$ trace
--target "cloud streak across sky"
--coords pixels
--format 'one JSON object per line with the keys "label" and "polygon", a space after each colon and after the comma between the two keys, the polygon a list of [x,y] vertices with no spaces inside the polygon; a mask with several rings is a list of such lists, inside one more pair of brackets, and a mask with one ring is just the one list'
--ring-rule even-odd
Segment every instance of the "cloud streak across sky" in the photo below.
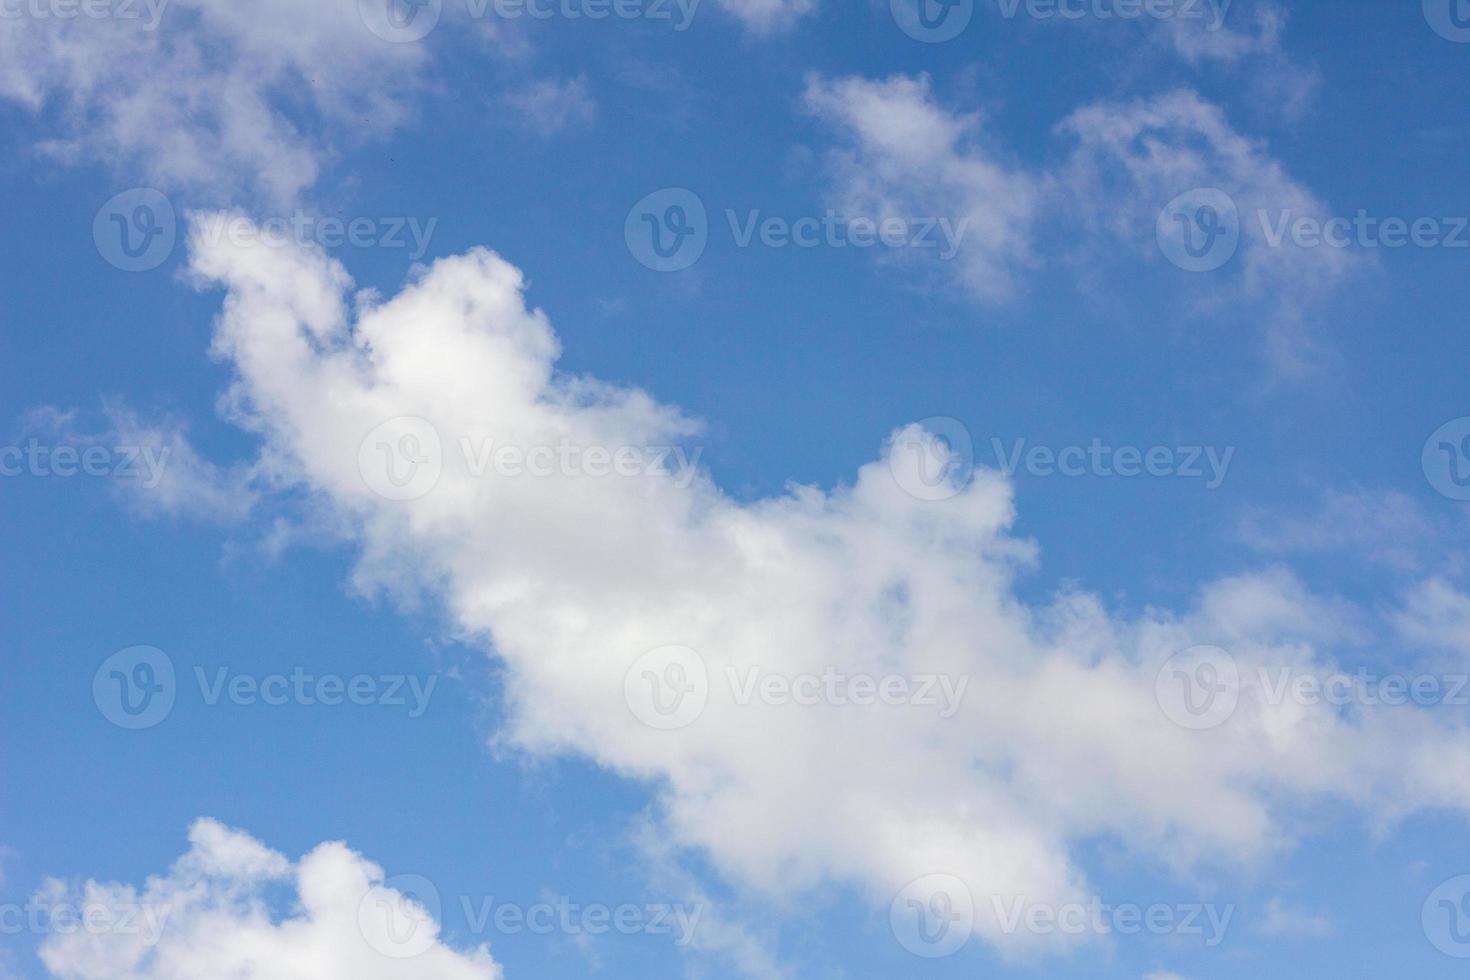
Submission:
{"label": "cloud streak across sky", "polygon": [[[901,430],[851,484],[737,504],[705,477],[683,487],[656,471],[610,480],[555,473],[533,478],[483,478],[448,451],[433,487],[412,499],[386,500],[363,471],[363,442],[383,425],[426,424],[442,443],[656,447],[688,437],[695,425],[646,393],[556,371],[560,345],[545,315],[525,305],[521,272],[484,249],[437,261],[390,299],[356,296],[344,268],[315,249],[244,249],[194,236],[191,267],[198,280],[225,289],[214,347],[238,375],[231,396],[238,420],[263,440],[261,463],[277,486],[302,491],[349,523],[360,548],[359,587],[430,593],[507,669],[508,744],[533,755],[577,754],[653,787],[665,832],[752,893],[790,896],[832,881],[860,887],[879,906],[911,879],[939,871],[959,877],[976,897],[977,931],[1009,953],[1063,941],[1003,930],[988,895],[1084,902],[1090,886],[1074,852],[1079,841],[1109,836],[1144,861],[1182,874],[1254,865],[1293,845],[1305,808],[1335,801],[1385,823],[1425,808],[1470,809],[1470,792],[1443,760],[1470,757],[1464,721],[1428,710],[1368,710],[1272,701],[1258,680],[1283,669],[1321,676],[1334,668],[1334,649],[1353,646],[1358,611],[1275,568],[1203,584],[1189,608],[1120,617],[1089,593],[1071,590],[1038,607],[1020,600],[1015,583],[1036,561],[1035,546],[1012,535],[1013,491],[1004,476],[983,469],[945,500],[922,500],[904,490],[937,447],[920,429]],[[696,721],[670,732],[642,725],[625,700],[625,676],[648,652],[674,645],[694,650],[712,678],[754,670],[790,676],[839,668],[873,675],[970,677],[964,702],[951,717],[921,707],[743,704],[718,682]],[[1213,731],[1182,731],[1158,706],[1155,680],[1172,655],[1204,643],[1226,648],[1241,667],[1240,709]]]}

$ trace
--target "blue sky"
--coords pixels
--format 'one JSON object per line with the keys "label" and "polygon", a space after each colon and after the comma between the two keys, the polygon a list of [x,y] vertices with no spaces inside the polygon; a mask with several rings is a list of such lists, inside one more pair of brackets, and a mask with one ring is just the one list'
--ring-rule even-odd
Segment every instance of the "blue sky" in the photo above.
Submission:
{"label": "blue sky", "polygon": [[[333,0],[312,3],[0,3],[0,195],[6,215],[0,439],[6,681],[0,688],[0,979],[255,976],[1123,977],[1462,976],[1470,952],[1467,508],[1470,207],[1463,192],[1470,28],[1451,3],[1154,4],[1105,3],[924,2],[944,40],[926,39],[911,1],[705,0],[693,8],[628,2],[629,17],[588,18],[596,0],[559,0],[544,19],[448,0],[419,9]],[[660,272],[650,227],[679,243]],[[866,704],[854,678],[904,694]],[[66,913],[92,908],[100,924],[68,928]]]}

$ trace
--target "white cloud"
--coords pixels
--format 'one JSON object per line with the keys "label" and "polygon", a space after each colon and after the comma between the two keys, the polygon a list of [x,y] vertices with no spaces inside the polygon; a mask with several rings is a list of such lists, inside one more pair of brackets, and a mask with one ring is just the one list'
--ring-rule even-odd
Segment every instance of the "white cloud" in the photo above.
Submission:
{"label": "white cloud", "polygon": [[1186,980],[1186,978],[1179,974],[1167,971],[1156,971],[1145,976],[1142,980]]}
{"label": "white cloud", "polygon": [[1239,525],[1240,537],[1253,548],[1276,554],[1321,553],[1347,553],[1354,557],[1403,571],[1416,570],[1443,539],[1444,532],[1409,495],[1394,491],[1342,490],[1327,489],[1318,508],[1305,516],[1289,516],[1257,509],[1247,514]]}
{"label": "white cloud", "polygon": [[[874,81],[860,78],[809,79],[804,99],[807,108],[838,130],[844,145],[831,156],[833,205],[850,214],[873,217],[940,218],[969,221],[955,259],[934,264],[950,269],[959,283],[984,302],[1007,301],[1022,289],[1046,234],[1045,251],[1072,273],[1088,267],[1115,268],[1119,241],[1144,261],[1162,262],[1156,224],[1166,205],[1186,191],[1215,187],[1231,197],[1239,218],[1240,244],[1234,264],[1194,282],[1202,308],[1250,304],[1266,322],[1266,340],[1273,365],[1285,374],[1300,374],[1316,364],[1312,311],[1362,263],[1357,255],[1334,247],[1297,247],[1289,235],[1276,244],[1265,230],[1279,227],[1283,215],[1294,219],[1331,217],[1324,203],[1294,179],[1261,143],[1236,133],[1219,107],[1184,89],[1157,98],[1087,105],[1062,120],[1056,131],[1074,143],[1061,166],[1029,169],[1010,161],[1004,147],[985,129],[980,113],[949,110],[935,98],[929,79],[923,75]],[[917,249],[900,249],[894,257],[918,261]],[[1271,218],[1264,227],[1257,214],[1263,210]]]}
{"label": "white cloud", "polygon": [[[1297,809],[1331,799],[1358,805],[1384,822],[1424,806],[1470,810],[1470,789],[1459,776],[1470,752],[1464,720],[1428,712],[1347,712],[1262,698],[1257,668],[1325,669],[1345,611],[1281,571],[1206,584],[1190,608],[1117,618],[1090,594],[1068,593],[1041,607],[1020,601],[1013,582],[1034,560],[1034,548],[1012,536],[1013,490],[999,473],[983,471],[945,502],[922,501],[902,490],[937,445],[916,429],[895,434],[883,459],[862,468],[849,488],[796,487],[783,497],[737,504],[704,477],[685,487],[655,471],[627,477],[476,476],[458,445],[669,446],[691,439],[695,426],[645,393],[556,373],[559,343],[544,313],[525,307],[521,272],[484,249],[436,262],[393,298],[355,297],[343,267],[316,251],[244,249],[194,238],[194,272],[228,290],[216,327],[216,349],[238,372],[235,402],[263,441],[274,483],[302,487],[353,525],[362,550],[355,576],[360,587],[429,591],[505,665],[510,719],[503,744],[534,754],[574,753],[659,788],[659,819],[676,847],[700,851],[726,879],[755,894],[791,896],[832,881],[858,886],[881,908],[906,881],[938,871],[961,877],[975,894],[978,932],[1009,952],[1060,941],[1004,932],[991,896],[1023,895],[1034,901],[1086,900],[1089,884],[1072,856],[1075,842],[1109,836],[1145,860],[1183,869],[1250,866],[1291,845]],[[781,673],[840,671],[974,679],[953,718],[927,708],[738,704],[725,673],[753,667]],[[1171,654],[1203,642],[1229,648],[1243,676],[1240,708],[1213,732],[1186,732],[1169,721],[1156,704],[1155,677]],[[625,676],[646,652],[676,643],[697,650],[711,677],[704,714],[677,732],[641,725],[625,701]],[[438,479],[412,500],[388,500],[375,466],[410,461]],[[412,416],[415,440],[367,436],[387,420]]]}
{"label": "white cloud", "polygon": [[270,0],[243,5],[223,0],[177,0],[139,9],[152,12],[141,18],[0,17],[0,94],[54,119],[60,133],[41,148],[63,159],[100,161],[167,191],[185,190],[220,204],[252,198],[276,207],[291,203],[316,180],[336,141],[351,139],[358,130],[382,130],[399,122],[407,111],[403,100],[427,54],[421,45],[385,43],[364,27],[355,0],[324,0],[309,4]]}
{"label": "white cloud", "polygon": [[[1228,10],[1222,19],[1173,17],[1154,21],[1164,30],[1164,35],[1178,55],[1193,63],[1212,61],[1234,63],[1255,56],[1278,53],[1281,49],[1281,36],[1286,24],[1287,16],[1285,11],[1273,3],[1262,3],[1248,8],[1243,4],[1233,9],[1234,18]],[[1250,16],[1252,21],[1244,31],[1226,25],[1228,20],[1239,20],[1244,16]]]}
{"label": "white cloud", "polygon": [[[444,980],[499,980],[502,972],[485,947],[460,952],[441,943],[431,911],[385,882],[382,870],[341,843],[324,843],[294,863],[243,833],[204,818],[190,827],[190,849],[162,876],[149,878],[144,886],[88,881],[76,887],[49,881],[40,896],[47,904],[115,911],[116,928],[55,930],[42,941],[37,952],[50,975],[65,980],[192,980],[204,976],[228,976],[242,980],[414,980],[429,976]],[[295,891],[289,915],[275,915],[266,897],[284,884]],[[419,955],[393,955],[411,950]]]}
{"label": "white cloud", "polygon": [[84,451],[90,447],[107,451],[107,459],[103,469],[112,476],[113,485],[140,516],[179,516],[230,524],[248,517],[261,495],[257,475],[244,465],[222,467],[202,457],[192,445],[182,424],[172,419],[146,420],[130,407],[119,401],[104,401],[103,412],[107,424],[99,430],[88,431],[77,421],[77,413],[47,408],[28,413],[26,430],[44,436],[58,444]]}
{"label": "white cloud", "polygon": [[1199,284],[1211,303],[1254,301],[1266,309],[1268,350],[1274,365],[1286,375],[1310,370],[1316,358],[1310,318],[1313,308],[1365,263],[1360,254],[1332,247],[1300,247],[1287,235],[1276,245],[1266,230],[1279,228],[1283,218],[1324,220],[1332,216],[1325,203],[1290,175],[1260,141],[1243,136],[1231,127],[1222,109],[1188,90],[1126,103],[1101,103],[1076,110],[1058,129],[1078,140],[1063,181],[1069,193],[1071,213],[1094,227],[1107,229],[1148,256],[1159,256],[1155,222],[1166,204],[1178,195],[1196,188],[1216,188],[1228,194],[1237,210],[1240,239],[1237,276],[1228,267]]}
{"label": "white cloud", "polygon": [[835,79],[809,78],[804,97],[806,108],[844,135],[848,146],[832,155],[833,205],[848,215],[874,218],[937,219],[968,222],[954,268],[964,286],[983,300],[1003,300],[1015,294],[1018,273],[1032,263],[1031,240],[1042,184],[1039,178],[1006,164],[979,114],[952,114],[934,101],[928,76],[896,76],[878,82],[855,77]]}
{"label": "white cloud", "polygon": [[1332,935],[1334,931],[1330,918],[1323,915],[1288,906],[1278,897],[1269,899],[1257,928],[1265,935],[1305,938],[1322,938]]}
{"label": "white cloud", "polygon": [[[425,89],[434,35],[416,42],[389,42],[368,29],[357,0],[257,0],[247,5],[224,0],[145,0],[111,8],[135,10],[136,16],[0,16],[0,97],[35,112],[49,134],[36,148],[65,162],[97,162],[114,168],[123,179],[190,195],[191,202],[217,208],[254,202],[275,209],[295,206],[345,146],[401,125],[409,116],[412,96]],[[528,112],[531,125],[552,130],[590,114],[593,103],[582,80],[533,82],[507,97]],[[721,0],[721,5],[755,33],[764,34],[790,24],[815,9],[814,0]],[[487,15],[471,25],[487,44],[506,56],[524,55],[528,44],[519,25]],[[447,3],[441,32],[465,9]]]}
{"label": "white cloud", "polygon": [[818,6],[817,0],[719,0],[721,7],[736,17],[753,33],[764,34],[783,29],[788,29],[802,18],[815,12]]}
{"label": "white cloud", "polygon": [[1409,641],[1439,650],[1454,652],[1463,657],[1466,664],[1470,664],[1470,598],[1447,581],[1436,578],[1417,584],[1408,594],[1404,607],[1396,616],[1396,623],[1402,636]]}
{"label": "white cloud", "polygon": [[503,101],[518,113],[533,130],[544,136],[553,135],[574,124],[590,122],[596,114],[596,103],[590,95],[585,76],[572,79],[539,81],[504,96]]}
{"label": "white cloud", "polygon": [[[1253,104],[1291,120],[1298,118],[1307,108],[1321,84],[1320,74],[1316,69],[1299,64],[1285,53],[1282,42],[1288,19],[1287,11],[1273,2],[1261,2],[1248,7],[1238,3],[1231,8],[1228,16],[1237,26],[1214,26],[1213,19],[1167,18],[1159,21],[1161,36],[1175,53],[1194,66],[1213,65],[1232,70],[1250,89]],[[1248,24],[1238,23],[1248,17]]]}

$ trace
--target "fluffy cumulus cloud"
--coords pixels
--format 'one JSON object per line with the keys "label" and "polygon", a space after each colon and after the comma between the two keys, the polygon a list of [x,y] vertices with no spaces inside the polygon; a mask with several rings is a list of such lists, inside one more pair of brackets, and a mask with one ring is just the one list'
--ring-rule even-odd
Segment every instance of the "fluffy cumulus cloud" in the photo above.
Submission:
{"label": "fluffy cumulus cloud", "polygon": [[[1340,709],[1266,697],[1261,680],[1282,669],[1323,674],[1353,612],[1278,570],[1206,584],[1188,609],[1119,617],[1088,593],[1069,592],[1039,607],[1017,598],[1015,580],[1035,563],[1035,547],[1012,535],[1013,490],[998,472],[953,476],[939,442],[916,427],[893,434],[882,456],[839,488],[793,487],[786,495],[743,504],[642,449],[696,441],[697,426],[647,393],[557,372],[558,340],[544,313],[526,306],[521,272],[484,249],[437,261],[391,298],[355,293],[343,267],[315,250],[241,248],[194,237],[193,274],[225,291],[214,347],[235,370],[234,413],[263,440],[259,471],[343,516],[361,545],[361,587],[429,592],[505,666],[510,709],[505,744],[532,754],[577,754],[656,788],[658,818],[675,851],[694,851],[749,894],[789,897],[833,881],[861,889],[881,908],[910,880],[940,872],[958,878],[974,899],[976,930],[1006,951],[1066,941],[1008,931],[1001,913],[1011,901],[1086,901],[1090,885],[1074,854],[1078,841],[1112,838],[1147,862],[1184,872],[1260,861],[1289,845],[1303,807],[1346,802],[1386,820],[1421,807],[1470,808],[1470,789],[1456,774],[1470,755],[1464,720],[1421,710]],[[1184,728],[1155,683],[1173,654],[1201,643],[1228,649],[1239,677],[1237,706],[1207,731]],[[769,677],[936,678],[932,688],[858,705],[858,687],[827,684],[811,703],[791,704],[766,684]]]}
{"label": "fluffy cumulus cloud", "polygon": [[1352,252],[1330,247],[1301,247],[1290,233],[1293,221],[1331,217],[1328,207],[1287,172],[1262,143],[1237,133],[1221,109],[1188,89],[1134,101],[1097,103],[1080,108],[1059,123],[1056,132],[1071,145],[1055,168],[1027,167],[1011,162],[1005,149],[985,131],[979,113],[948,108],[937,99],[927,76],[899,76],[879,81],[854,77],[809,80],[804,100],[807,107],[837,132],[841,144],[830,160],[834,204],[850,214],[875,217],[944,218],[965,229],[957,257],[946,263],[962,286],[984,301],[1006,300],[1024,286],[1024,275],[1044,235],[1047,253],[1087,265],[1112,262],[1120,241],[1144,260],[1162,261],[1158,224],[1161,213],[1180,195],[1201,189],[1223,192],[1229,202],[1210,201],[1240,232],[1237,253],[1223,270],[1199,279],[1205,305],[1247,301],[1261,306],[1272,363],[1285,373],[1299,373],[1313,365],[1312,311],[1360,262]]}
{"label": "fluffy cumulus cloud", "polygon": [[[189,830],[190,849],[162,876],[149,878],[142,888],[116,883],[46,883],[37,898],[49,907],[90,910],[99,928],[52,930],[37,951],[49,973],[60,980],[193,980],[206,976],[227,976],[241,980],[405,980],[428,977],[450,980],[499,980],[502,972],[485,947],[460,952],[439,941],[438,926],[427,908],[385,883],[382,870],[341,843],[324,843],[294,863],[249,836],[209,820],[200,820]],[[288,893],[290,913],[282,917],[272,909]]]}

